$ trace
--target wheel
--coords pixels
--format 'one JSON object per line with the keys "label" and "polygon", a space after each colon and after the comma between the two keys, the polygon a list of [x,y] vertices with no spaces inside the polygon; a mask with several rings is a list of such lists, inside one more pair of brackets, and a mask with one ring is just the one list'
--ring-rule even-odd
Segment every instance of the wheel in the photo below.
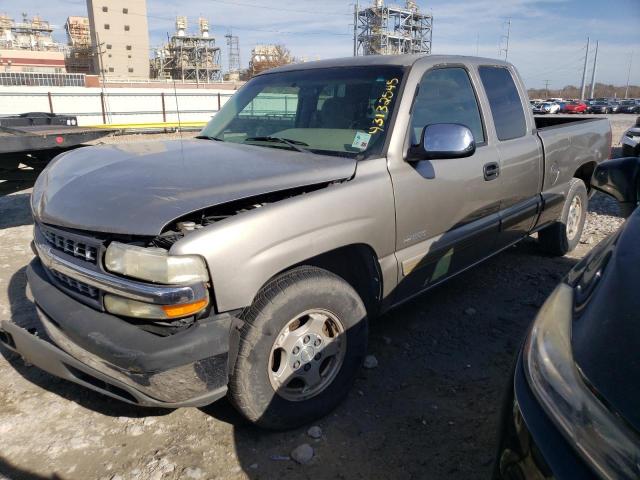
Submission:
{"label": "wheel", "polygon": [[296,268],[273,279],[258,294],[252,306],[243,312],[242,319],[245,323],[241,330],[237,358],[229,382],[229,396],[232,403],[247,419],[261,427],[280,430],[294,428],[324,416],[337,406],[348,392],[367,351],[368,323],[365,306],[356,291],[341,278],[325,270],[314,267],[304,266]]}
{"label": "wheel", "polygon": [[578,245],[584,226],[588,204],[588,196],[586,187],[583,181],[574,177],[570,183],[568,192],[560,219],[537,233],[541,247],[548,253],[555,256],[562,256],[571,251]]}

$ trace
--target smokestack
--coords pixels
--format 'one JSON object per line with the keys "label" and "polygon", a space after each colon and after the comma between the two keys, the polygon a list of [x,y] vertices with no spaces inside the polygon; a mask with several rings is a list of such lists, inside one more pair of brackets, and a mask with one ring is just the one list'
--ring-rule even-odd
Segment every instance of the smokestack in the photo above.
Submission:
{"label": "smokestack", "polygon": [[176,18],[176,30],[177,36],[182,37],[186,36],[185,35],[186,30],[187,26],[187,17],[183,16],[179,16],[177,17]]}

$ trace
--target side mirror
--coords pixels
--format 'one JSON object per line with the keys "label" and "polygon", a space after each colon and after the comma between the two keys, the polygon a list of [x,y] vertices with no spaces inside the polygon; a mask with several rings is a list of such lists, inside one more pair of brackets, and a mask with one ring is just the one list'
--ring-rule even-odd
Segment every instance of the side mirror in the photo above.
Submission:
{"label": "side mirror", "polygon": [[599,164],[594,171],[591,182],[591,186],[595,189],[614,197],[620,203],[621,213],[627,218],[637,206],[640,199],[640,157],[628,157],[607,160]]}
{"label": "side mirror", "polygon": [[474,154],[476,147],[473,135],[469,128],[463,125],[451,123],[439,123],[425,126],[422,132],[420,145],[410,147],[407,157],[407,161],[415,161],[433,159],[442,159],[461,158],[470,156]]}

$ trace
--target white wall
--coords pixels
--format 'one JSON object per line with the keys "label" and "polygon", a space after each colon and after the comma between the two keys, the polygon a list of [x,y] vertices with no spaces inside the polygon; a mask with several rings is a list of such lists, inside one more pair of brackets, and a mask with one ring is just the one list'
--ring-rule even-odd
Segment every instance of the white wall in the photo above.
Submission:
{"label": "white wall", "polygon": [[[180,121],[208,121],[218,108],[218,92],[222,106],[234,92],[229,90],[203,89],[176,89],[177,97],[173,89],[143,88],[106,88],[104,92],[108,124],[150,123],[163,121],[161,93],[165,95],[166,122],[178,122],[176,110],[180,110]],[[80,126],[103,124],[102,112],[99,88],[69,87],[48,87],[0,86],[0,115],[10,115],[28,112],[50,112],[48,92],[51,92],[53,111],[57,114],[77,115]]]}

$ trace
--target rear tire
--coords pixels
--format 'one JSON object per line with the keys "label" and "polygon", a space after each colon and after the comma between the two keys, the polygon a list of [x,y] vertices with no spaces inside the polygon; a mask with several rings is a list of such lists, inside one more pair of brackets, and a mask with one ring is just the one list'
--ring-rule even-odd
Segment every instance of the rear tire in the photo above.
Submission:
{"label": "rear tire", "polygon": [[368,323],[365,306],[357,293],[346,281],[330,272],[316,267],[305,266],[296,268],[273,279],[259,292],[252,306],[243,312],[242,317],[245,323],[241,330],[237,358],[229,383],[229,397],[234,406],[251,422],[265,428],[279,430],[295,428],[326,415],[340,403],[350,389],[367,350]]}
{"label": "rear tire", "polygon": [[568,192],[560,219],[549,226],[538,232],[538,236],[539,242],[543,250],[547,253],[554,256],[562,256],[575,249],[580,240],[585,223],[588,204],[588,196],[586,187],[584,183],[581,179],[573,178],[570,183]]}

